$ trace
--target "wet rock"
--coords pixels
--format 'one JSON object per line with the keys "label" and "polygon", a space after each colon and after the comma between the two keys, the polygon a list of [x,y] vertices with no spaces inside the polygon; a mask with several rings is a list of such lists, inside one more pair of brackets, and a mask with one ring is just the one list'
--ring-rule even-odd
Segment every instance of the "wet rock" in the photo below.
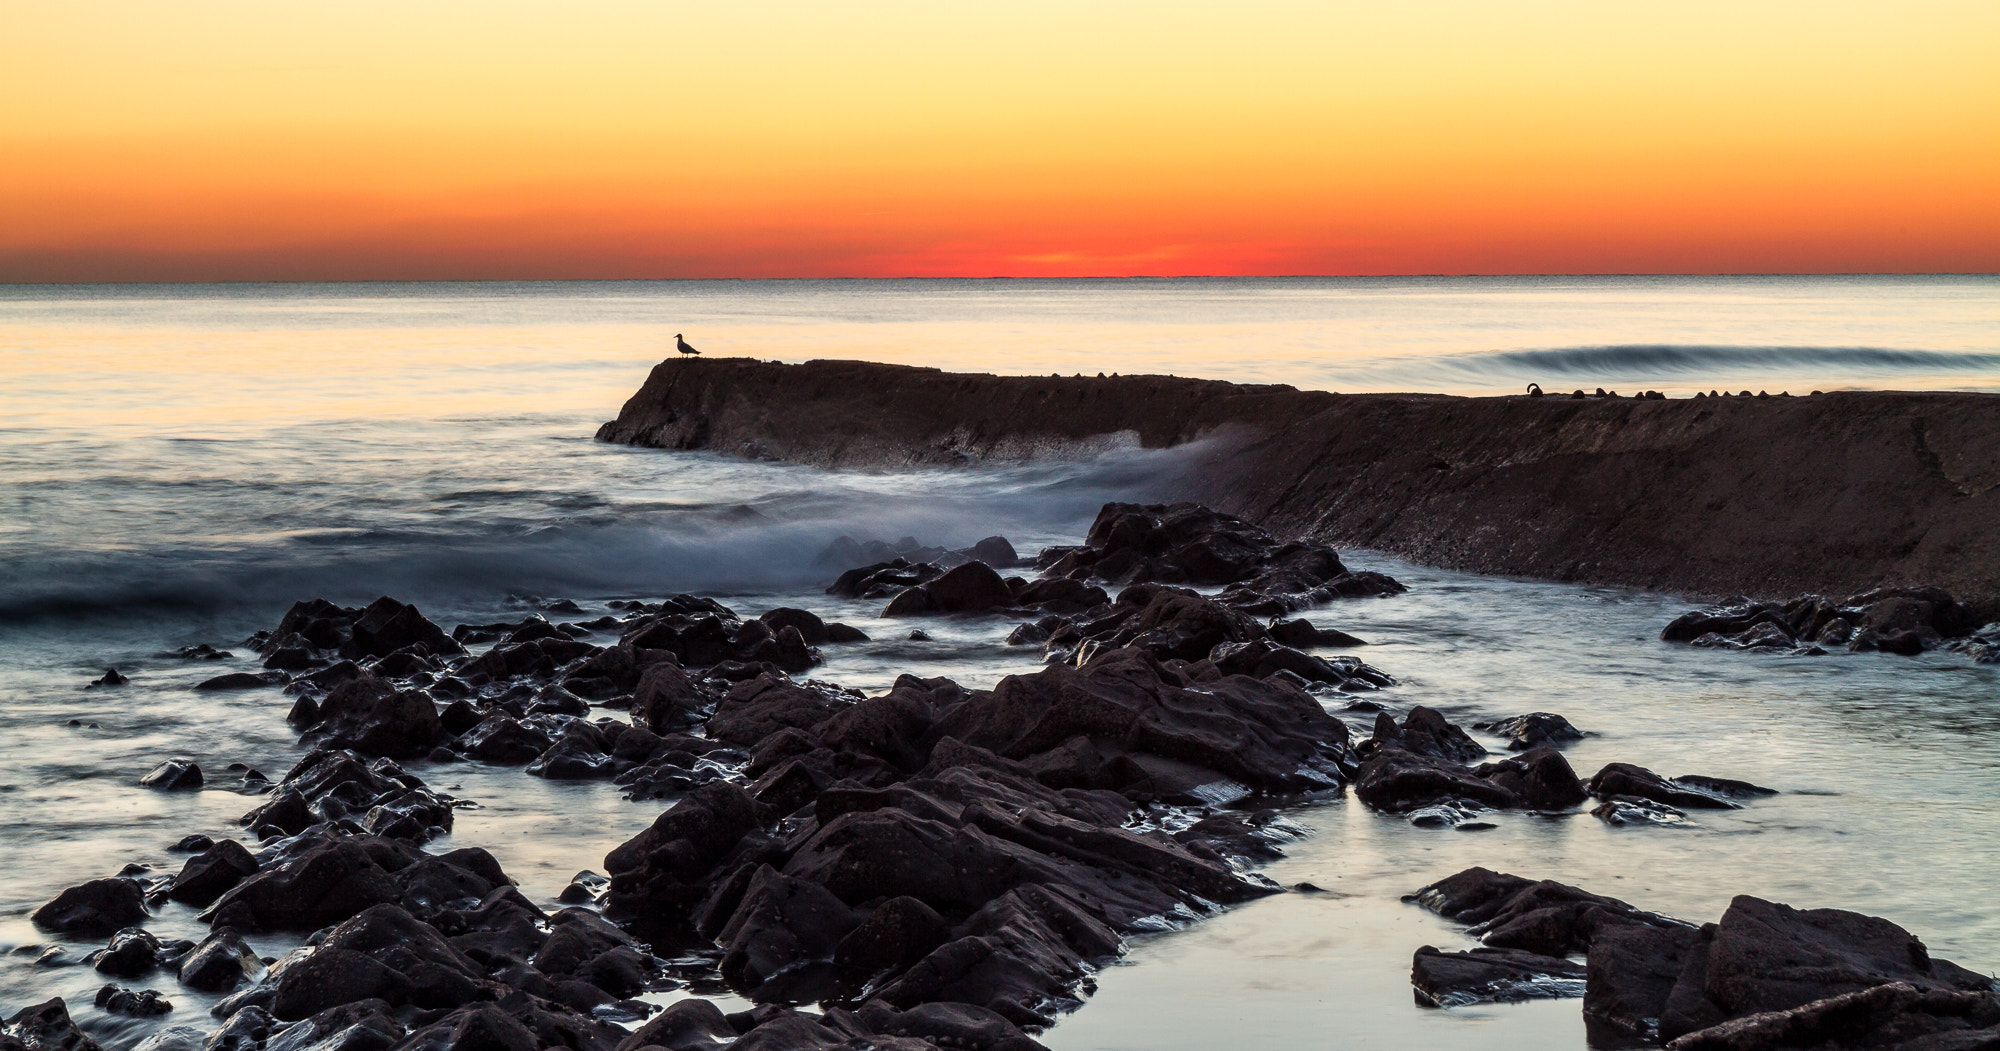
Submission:
{"label": "wet rock", "polygon": [[1674,826],[1688,824],[1687,814],[1678,808],[1651,800],[1632,796],[1610,796],[1590,811],[1593,816],[1613,826],[1651,825],[1658,826]]}
{"label": "wet rock", "polygon": [[523,765],[530,762],[554,744],[554,739],[547,733],[501,712],[496,712],[489,715],[460,738],[460,750],[468,757],[500,765]]}
{"label": "wet rock", "polygon": [[[1698,1018],[1712,1013],[1726,1020],[1764,1012],[1790,1010],[1816,1001],[1899,982],[1925,992],[1993,992],[1992,980],[1944,961],[1933,960],[1920,940],[1888,920],[1836,909],[1801,910],[1745,895],[1736,897],[1713,930],[1700,968],[1684,968],[1682,979],[1702,991],[1679,996],[1681,1016]],[[1661,1037],[1672,1039],[1685,1031],[1669,1020],[1661,1026]],[[1687,1006],[1705,1000],[1705,1009]]]}
{"label": "wet rock", "polygon": [[864,977],[871,977],[884,971],[907,967],[942,945],[950,936],[951,927],[937,912],[916,898],[905,895],[891,898],[876,906],[859,925],[840,939],[833,952],[833,962],[841,971]]}
{"label": "wet rock", "polygon": [[1484,1001],[1511,1002],[1533,999],[1583,996],[1585,989],[1586,968],[1565,959],[1516,950],[1483,947],[1461,952],[1443,952],[1429,945],[1417,949],[1412,964],[1411,982],[1419,1006],[1456,1007]]}
{"label": "wet rock", "polygon": [[1399,726],[1387,713],[1378,714],[1375,724],[1374,735],[1365,751],[1384,748],[1399,748],[1414,755],[1431,757],[1461,763],[1469,762],[1487,754],[1486,749],[1475,742],[1459,727],[1449,722],[1436,710],[1423,706],[1417,706],[1411,710]]}
{"label": "wet rock", "polygon": [[174,1006],[155,990],[130,990],[111,983],[99,989],[94,999],[94,1005],[109,1013],[138,1017],[152,1017],[170,1013]]}
{"label": "wet rock", "polygon": [[1329,546],[1279,542],[1264,531],[1241,520],[1194,504],[1150,505],[1111,503],[1101,509],[1082,547],[1046,550],[1039,561],[1046,575],[1094,579],[1121,584],[1148,582],[1197,585],[1234,585],[1223,601],[1261,615],[1285,612],[1334,597],[1362,594],[1394,594],[1404,589],[1381,574],[1351,574]]}
{"label": "wet rock", "polygon": [[454,640],[422,615],[415,606],[385,596],[377,599],[362,611],[350,627],[350,645],[344,655],[354,658],[363,656],[386,657],[410,646],[421,646],[431,653],[455,654],[462,651]]}
{"label": "wet rock", "polygon": [[1660,1021],[1690,953],[1706,950],[1706,936],[1695,928],[1629,924],[1608,926],[1595,934],[1589,944],[1583,1013],[1594,1044],[1611,1044],[1621,1041],[1657,1041]]}
{"label": "wet rock", "polygon": [[1390,813],[1405,813],[1445,803],[1463,803],[1490,809],[1508,809],[1521,805],[1521,796],[1448,760],[1414,754],[1398,748],[1382,748],[1364,761],[1354,775],[1354,793],[1366,806]]}
{"label": "wet rock", "polygon": [[209,1045],[209,1035],[201,1029],[190,1026],[169,1026],[155,1032],[135,1046],[131,1051],[205,1051]]}
{"label": "wet rock", "polygon": [[1273,640],[1284,645],[1301,649],[1316,647],[1349,647],[1367,645],[1363,640],[1342,631],[1317,628],[1304,618],[1272,623],[1267,630]]}
{"label": "wet rock", "polygon": [[214,844],[214,840],[210,837],[200,834],[191,834],[178,841],[168,849],[173,852],[186,853],[199,853],[210,849]]}
{"label": "wet rock", "polygon": [[180,961],[178,979],[182,985],[204,992],[225,992],[248,980],[254,980],[263,974],[264,966],[261,958],[236,930],[227,926],[218,926]]}
{"label": "wet rock", "polygon": [[1603,799],[1619,796],[1640,798],[1682,809],[1736,809],[1738,804],[1720,792],[1705,790],[1689,783],[1663,777],[1644,768],[1624,763],[1611,763],[1602,768],[1590,779],[1588,787],[1591,794]]}
{"label": "wet rock", "polygon": [[1583,784],[1563,756],[1552,748],[1543,745],[1516,757],[1482,765],[1475,770],[1476,776],[1489,780],[1519,797],[1521,806],[1540,811],[1559,811],[1581,804],[1587,797]]}
{"label": "wet rock", "polygon": [[1837,601],[1810,594],[1782,602],[1756,602],[1740,599],[1686,613],[1663,629],[1661,639],[1712,648],[1755,649],[1790,649],[1807,654],[1817,648],[1802,645],[1813,640],[1825,645],[1845,645],[1854,652],[1875,650],[1912,655],[1937,647],[1942,641],[1966,637],[1974,631],[1974,620],[1969,611],[1939,587],[1879,589]]}
{"label": "wet rock", "polygon": [[906,589],[920,585],[943,574],[944,567],[934,562],[914,562],[902,556],[846,570],[827,590],[827,594],[856,599],[870,599],[891,598]]}
{"label": "wet rock", "polygon": [[834,644],[856,643],[870,641],[870,637],[860,629],[843,623],[835,622],[827,624],[827,642]]}
{"label": "wet rock", "polygon": [[210,692],[235,691],[282,685],[287,681],[281,672],[254,673],[248,672],[235,672],[217,676],[204,680],[193,687],[195,691]]}
{"label": "wet rock", "polygon": [[152,971],[156,965],[161,946],[157,938],[142,928],[132,927],[121,930],[112,936],[106,948],[93,955],[92,964],[100,973],[123,978],[136,978]]}
{"label": "wet rock", "polygon": [[1981,1051],[2000,1045],[2000,998],[1980,993],[1949,993],[1926,991],[1904,983],[1894,983],[1818,1000],[1787,1010],[1758,1013],[1684,1035],[1667,1045],[1675,1051],[1776,1051],[1795,1048],[1894,1048],[1903,1051]]}
{"label": "wet rock", "polygon": [[319,706],[319,720],[315,732],[328,740],[343,742],[346,747],[374,756],[405,757],[422,756],[447,737],[433,701],[420,691],[398,690],[386,680],[368,674],[334,688]]}
{"label": "wet rock", "polygon": [[107,936],[125,927],[141,924],[147,917],[142,886],[130,878],[110,878],[90,881],[64,890],[53,900],[36,909],[30,918],[37,926],[64,934],[87,936]]}
{"label": "wet rock", "polygon": [[1056,748],[1077,737],[1089,739],[1098,755],[1118,758],[1111,774],[1119,786],[1214,802],[1250,791],[1301,792],[1338,787],[1343,763],[1351,761],[1346,727],[1304,692],[1279,682],[1233,676],[1197,684],[1144,650],[1124,649],[1105,653],[1081,668],[1053,666],[1033,674],[1008,676],[990,692],[977,692],[938,719],[932,732],[1018,761]]}
{"label": "wet rock", "polygon": [[704,999],[685,999],[674,1003],[618,1044],[617,1051],[637,1051],[641,1048],[657,1047],[669,1051],[715,1051],[736,1040],[739,1034],[712,1002]]}
{"label": "wet rock", "polygon": [[1535,712],[1487,724],[1474,724],[1479,728],[1507,739],[1509,750],[1524,751],[1545,745],[1555,747],[1584,739],[1585,734],[1576,728],[1563,716],[1551,713]]}
{"label": "wet rock", "polygon": [[25,1007],[0,1023],[0,1047],[9,1041],[26,1051],[100,1051],[99,1045],[77,1027],[69,1015],[64,1001],[58,996],[35,1006]]}
{"label": "wet rock", "polygon": [[804,641],[809,645],[820,645],[829,641],[828,626],[819,616],[807,610],[789,607],[779,607],[763,614],[758,618],[776,631],[786,627],[792,627],[798,630]]}
{"label": "wet rock", "polygon": [[811,964],[832,962],[837,944],[860,923],[853,910],[822,885],[782,875],[767,865],[759,867],[744,893],[741,902],[720,937],[726,951],[718,967],[736,988],[752,991],[783,974],[795,974]]}
{"label": "wet rock", "polygon": [[271,1014],[279,1020],[294,1021],[306,1019],[326,1009],[369,999],[380,999],[393,1004],[401,999],[407,980],[403,974],[358,952],[320,947],[302,959],[292,961],[282,972],[272,1001]]}
{"label": "wet rock", "polygon": [[345,919],[373,905],[399,900],[400,889],[392,875],[363,844],[352,838],[329,838],[302,845],[294,855],[253,875],[224,894],[203,915],[256,930],[314,930]]}
{"label": "wet rock", "polygon": [[611,878],[609,902],[612,912],[645,913],[668,925],[686,923],[694,907],[708,896],[707,878],[716,864],[750,833],[761,829],[768,818],[766,810],[739,786],[718,782],[694,788],[653,822],[652,826],[605,856],[605,867]]}
{"label": "wet rock", "polygon": [[631,718],[633,725],[645,728],[656,734],[696,725],[711,702],[688,674],[670,660],[650,665],[640,679],[633,695]]}
{"label": "wet rock", "polygon": [[898,594],[882,612],[885,617],[943,613],[974,613],[1015,606],[1015,598],[999,574],[984,562],[972,561],[953,568],[928,581],[908,588]]}
{"label": "wet rock", "polygon": [[997,1012],[966,1003],[925,1003],[899,1012],[878,1000],[865,1005],[856,1015],[856,1021],[875,1034],[921,1040],[939,1048],[976,1048],[982,1051],[1043,1051],[1042,1046]]}
{"label": "wet rock", "polygon": [[402,1040],[405,1031],[392,1015],[390,1005],[379,999],[334,1007],[272,1034],[262,1051],[384,1051]]}
{"label": "wet rock", "polygon": [[130,681],[128,677],[120,673],[114,668],[107,668],[101,677],[90,682],[87,687],[112,687],[124,685]]}
{"label": "wet rock", "polygon": [[194,760],[185,758],[174,758],[162,763],[140,779],[139,785],[161,791],[170,791],[201,788],[203,781],[202,772]]}
{"label": "wet rock", "polygon": [[719,741],[740,746],[752,746],[787,728],[809,731],[852,704],[858,697],[822,684],[801,684],[767,674],[760,674],[731,688],[719,702],[707,725],[709,735]]}

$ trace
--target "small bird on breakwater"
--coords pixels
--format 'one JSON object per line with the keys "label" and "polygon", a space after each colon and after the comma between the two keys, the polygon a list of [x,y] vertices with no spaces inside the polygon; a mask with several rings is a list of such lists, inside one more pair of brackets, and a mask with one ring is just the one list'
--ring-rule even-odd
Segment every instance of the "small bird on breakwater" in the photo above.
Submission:
{"label": "small bird on breakwater", "polygon": [[686,342],[682,335],[677,333],[675,337],[676,341],[676,348],[679,353],[685,355],[699,356],[700,352],[695,348]]}

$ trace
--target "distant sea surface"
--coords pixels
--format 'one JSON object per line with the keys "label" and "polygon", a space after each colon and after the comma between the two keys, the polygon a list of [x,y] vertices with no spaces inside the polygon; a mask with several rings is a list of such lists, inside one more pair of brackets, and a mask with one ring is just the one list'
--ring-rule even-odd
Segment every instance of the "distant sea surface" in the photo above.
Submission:
{"label": "distant sea surface", "polygon": [[[127,1047],[157,1022],[119,1021],[87,1006],[102,977],[87,967],[40,967],[28,911],[63,887],[134,863],[179,866],[164,847],[192,831],[224,836],[256,801],[224,791],[152,794],[135,780],[168,754],[282,772],[300,755],[277,690],[194,694],[200,678],[253,665],[240,640],[315,595],[354,605],[393,593],[445,625],[519,617],[540,598],[571,598],[596,617],[611,599],[703,590],[749,614],[800,604],[866,627],[877,642],[832,648],[816,676],[874,691],[906,670],[981,686],[1036,666],[1036,654],[999,645],[1012,623],[981,619],[926,623],[936,641],[914,644],[872,604],[829,599],[821,550],[838,535],[961,546],[999,532],[1025,551],[1077,539],[1103,501],[1172,496],[1179,454],[1131,449],[1088,462],[895,473],[841,472],[597,444],[591,437],[683,335],[708,356],[864,359],[997,373],[1167,373],[1345,391],[1663,390],[2000,389],[2000,279],[1992,277],[1639,278],[664,282],[273,285],[0,286],[0,848],[0,1005],[11,1010],[60,993],[106,1046]],[[1383,702],[1433,705],[1457,722],[1552,710],[1597,733],[1570,754],[1583,774],[1612,759],[1771,784],[1784,796],[1668,829],[1613,829],[1592,818],[1505,815],[1480,835],[1424,830],[1340,800],[1298,814],[1314,830],[1272,874],[1335,892],[1270,898],[1183,932],[1144,939],[1088,1006],[1046,1036],[1054,1048],[1298,1047],[1339,1031],[1358,1047],[1582,1048],[1576,1002],[1424,1012],[1412,1007],[1405,976],[1416,945],[1465,945],[1464,935],[1396,897],[1471,863],[1559,879],[1696,920],[1713,920],[1736,892],[1884,914],[1923,935],[1934,951],[1985,971],[1999,966],[2000,674],[1954,654],[1779,657],[1664,646],[1656,632],[1685,605],[1667,596],[1446,574],[1359,552],[1349,560],[1409,582],[1408,596],[1333,605],[1308,615],[1375,642],[1366,659],[1403,681]],[[502,767],[414,764],[417,774],[480,803],[437,848],[487,846],[540,902],[654,818],[662,804],[624,802],[610,785],[545,782]],[[203,996],[173,990],[175,1024],[210,1025]],[[201,933],[190,911],[171,905],[152,924],[163,937]],[[169,653],[204,641],[237,653],[235,661],[185,663]],[[133,681],[116,689],[83,687],[114,664]]]}

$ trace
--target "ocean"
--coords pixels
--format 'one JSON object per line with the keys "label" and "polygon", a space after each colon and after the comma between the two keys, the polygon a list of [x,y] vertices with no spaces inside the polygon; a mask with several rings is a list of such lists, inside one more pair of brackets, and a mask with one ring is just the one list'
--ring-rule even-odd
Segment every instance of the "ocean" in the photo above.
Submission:
{"label": "ocean", "polygon": [[[357,604],[391,593],[445,624],[496,620],[562,597],[597,615],[611,600],[699,590],[746,613],[796,604],[866,627],[877,641],[832,649],[816,676],[873,692],[907,670],[984,687],[1034,660],[999,645],[1010,621],[927,622],[935,641],[911,642],[871,604],[829,598],[823,549],[839,535],[960,546],[998,532],[1024,551],[1077,539],[1103,501],[1171,496],[1180,460],[1174,450],[1123,450],[1090,462],[905,472],[840,472],[594,443],[592,436],[682,334],[709,356],[869,359],[994,373],[1167,373],[1345,391],[1517,392],[1532,381],[1551,391],[1923,389],[2000,390],[2000,279],[1991,277],[1631,278],[654,282],[0,287],[0,836],[0,1015],[58,994],[107,1046],[127,1046],[162,1022],[116,1018],[87,1006],[101,980],[71,944],[48,965],[27,913],[64,886],[135,864],[178,866],[165,847],[189,832],[226,834],[254,801],[223,789],[163,796],[135,780],[169,754],[278,772],[301,755],[277,691],[198,695],[187,688],[222,665],[165,656],[197,642],[233,650],[303,597]],[[1612,759],[1767,783],[1785,794],[1678,828],[1616,829],[1591,819],[1504,815],[1484,834],[1423,830],[1339,800],[1292,815],[1313,832],[1268,871],[1333,893],[1266,898],[1183,930],[1140,938],[1086,1006],[1043,1036],[1051,1048],[1281,1048],[1335,1030],[1354,1047],[1584,1047],[1575,1001],[1423,1011],[1410,1005],[1407,962],[1418,944],[1469,945],[1459,930],[1396,899],[1472,863],[1576,884],[1670,914],[1709,921],[1738,893],[1885,915],[1924,937],[1933,952],[1987,972],[2000,967],[2000,909],[1990,894],[2000,846],[2000,673],[1949,653],[1792,658],[1671,648],[1656,633],[1688,604],[1669,595],[1457,575],[1356,551],[1349,563],[1397,575],[1410,594],[1327,606],[1310,617],[1368,639],[1367,660],[1403,681],[1384,701],[1435,706],[1457,722],[1552,710],[1596,734],[1569,752],[1583,774]],[[609,784],[546,782],[506,767],[415,765],[419,775],[475,802],[442,847],[485,845],[539,902],[654,818],[664,804],[625,802]],[[167,1024],[203,1025],[211,999],[173,987]],[[191,910],[170,906],[150,926],[164,937],[198,932]],[[126,687],[85,689],[108,666],[132,677]]]}

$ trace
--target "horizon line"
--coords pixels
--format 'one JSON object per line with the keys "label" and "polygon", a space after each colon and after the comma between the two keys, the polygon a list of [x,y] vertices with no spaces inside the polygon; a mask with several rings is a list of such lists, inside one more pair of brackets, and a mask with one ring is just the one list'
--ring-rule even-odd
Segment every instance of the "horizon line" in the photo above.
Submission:
{"label": "horizon line", "polygon": [[823,281],[881,282],[903,281],[974,282],[997,281],[1024,281],[1319,280],[1511,278],[1637,278],[1658,277],[1721,278],[2000,277],[2000,271],[1948,271],[1944,270],[1858,271],[1710,271],[1389,273],[1373,274],[1147,274],[1045,275],[914,275],[876,276],[844,275],[768,277],[715,276],[711,277],[423,278],[243,278],[196,280],[0,281],[0,287],[55,287],[193,285],[530,284],[751,282],[764,283]]}

